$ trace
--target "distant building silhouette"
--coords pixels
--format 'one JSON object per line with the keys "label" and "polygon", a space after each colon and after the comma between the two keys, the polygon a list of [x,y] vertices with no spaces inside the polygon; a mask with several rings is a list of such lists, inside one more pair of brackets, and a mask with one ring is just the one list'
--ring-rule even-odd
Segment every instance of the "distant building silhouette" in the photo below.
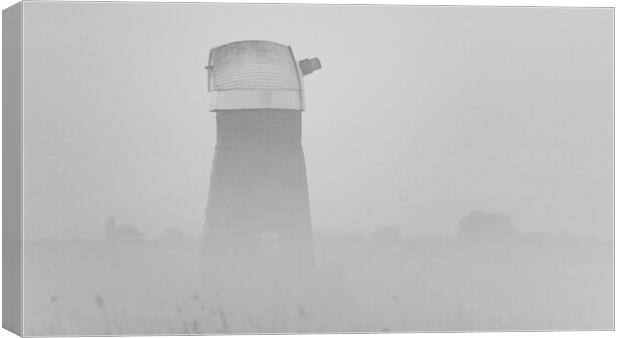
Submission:
{"label": "distant building silhouette", "polygon": [[210,53],[208,69],[209,90],[212,94],[211,111],[216,112],[217,140],[211,175],[205,225],[205,253],[209,264],[216,265],[220,262],[230,265],[247,264],[255,266],[262,262],[272,266],[309,266],[312,261],[312,234],[305,164],[301,141],[301,113],[304,109],[303,75],[308,74],[321,67],[317,58],[296,62],[290,47],[267,41],[239,41],[213,48]]}
{"label": "distant building silhouette", "polygon": [[479,210],[469,213],[467,216],[460,220],[457,235],[458,238],[467,239],[502,238],[513,234],[514,232],[511,219],[508,214],[487,212]]}

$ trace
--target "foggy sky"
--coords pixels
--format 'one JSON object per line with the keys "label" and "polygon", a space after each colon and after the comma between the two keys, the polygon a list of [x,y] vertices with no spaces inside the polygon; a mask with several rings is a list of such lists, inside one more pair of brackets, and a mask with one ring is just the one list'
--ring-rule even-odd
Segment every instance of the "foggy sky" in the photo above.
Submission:
{"label": "foggy sky", "polygon": [[114,214],[119,223],[135,225],[151,237],[172,226],[190,234],[202,234],[215,138],[215,114],[210,113],[205,67],[211,47],[238,40],[259,39],[292,45],[296,58],[321,57],[323,69],[305,78],[306,98],[302,140],[306,158],[313,226],[318,232],[369,231],[386,224],[398,226],[408,235],[453,234],[459,218],[476,208],[510,213],[518,230],[570,234],[608,239],[612,236],[613,40],[613,9],[275,5],[127,3],[24,3],[24,205],[26,237],[101,237],[106,218]]}

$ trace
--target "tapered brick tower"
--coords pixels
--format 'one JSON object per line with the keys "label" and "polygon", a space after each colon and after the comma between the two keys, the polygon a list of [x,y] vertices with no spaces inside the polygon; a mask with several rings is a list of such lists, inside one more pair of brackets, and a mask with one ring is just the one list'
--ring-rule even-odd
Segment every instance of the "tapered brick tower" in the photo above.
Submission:
{"label": "tapered brick tower", "polygon": [[210,265],[245,270],[248,266],[275,269],[308,268],[312,266],[312,233],[305,163],[301,140],[301,114],[304,108],[303,76],[321,67],[317,58],[296,61],[290,47],[267,41],[238,41],[211,49],[208,68],[209,90],[212,94],[211,111],[216,113],[217,129],[217,140],[211,175],[205,225],[205,255]]}

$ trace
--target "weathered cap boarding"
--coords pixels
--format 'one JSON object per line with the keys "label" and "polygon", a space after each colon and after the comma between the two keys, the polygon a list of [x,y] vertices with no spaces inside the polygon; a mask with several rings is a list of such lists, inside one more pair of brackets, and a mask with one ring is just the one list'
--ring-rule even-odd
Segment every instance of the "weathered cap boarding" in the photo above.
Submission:
{"label": "weathered cap boarding", "polygon": [[238,41],[213,48],[210,52],[208,71],[208,90],[212,93],[211,106],[211,111],[258,109],[276,109],[304,111],[303,76],[321,68],[320,62],[317,58],[303,60],[298,64],[290,47],[273,42],[252,40],[250,41]]}

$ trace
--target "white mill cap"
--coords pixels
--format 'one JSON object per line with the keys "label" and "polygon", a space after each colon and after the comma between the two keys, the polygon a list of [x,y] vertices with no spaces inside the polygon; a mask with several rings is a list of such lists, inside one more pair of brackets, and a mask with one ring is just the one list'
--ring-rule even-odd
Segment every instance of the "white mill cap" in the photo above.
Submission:
{"label": "white mill cap", "polygon": [[212,111],[251,109],[282,109],[304,111],[303,75],[308,74],[321,67],[319,60],[315,58],[303,60],[298,65],[290,47],[269,41],[253,41],[240,41],[227,44],[211,49],[208,67],[208,90],[212,93],[211,106]]}

